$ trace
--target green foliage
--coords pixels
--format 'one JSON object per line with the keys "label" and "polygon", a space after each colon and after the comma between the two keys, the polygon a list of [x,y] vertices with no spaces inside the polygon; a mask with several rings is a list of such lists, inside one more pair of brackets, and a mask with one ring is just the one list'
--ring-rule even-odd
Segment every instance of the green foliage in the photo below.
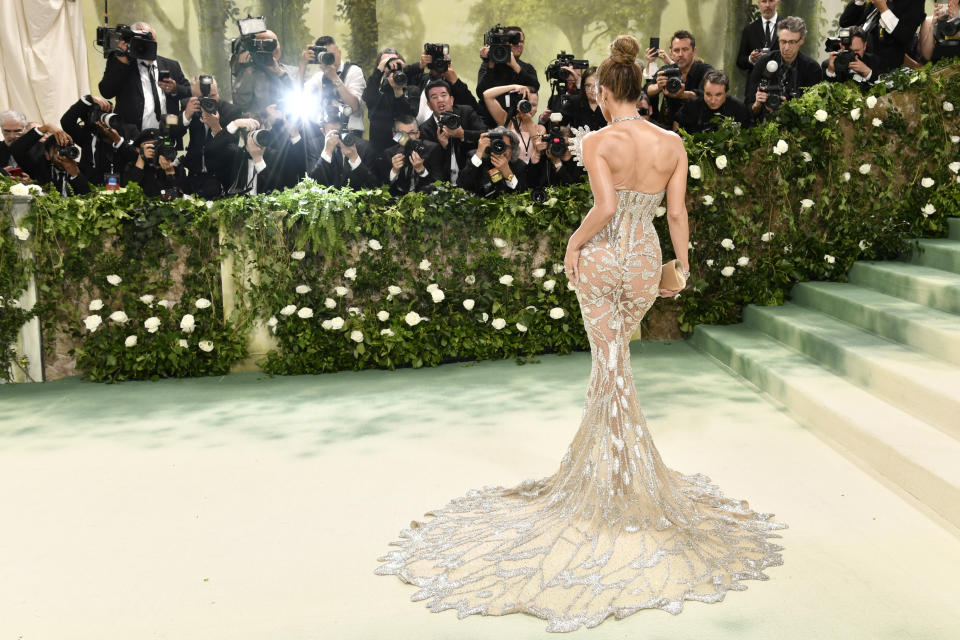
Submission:
{"label": "green foliage", "polygon": [[[25,250],[31,240],[28,236],[24,241],[17,237],[16,233],[24,234],[27,229],[15,225],[11,215],[12,199],[6,198],[0,200],[0,379],[9,381],[11,377],[11,365],[25,368],[25,363],[17,362],[13,346],[21,327],[34,315],[19,307],[19,299],[26,289],[29,279],[30,267],[25,257]],[[14,182],[8,181],[0,181],[0,193],[6,193]]]}

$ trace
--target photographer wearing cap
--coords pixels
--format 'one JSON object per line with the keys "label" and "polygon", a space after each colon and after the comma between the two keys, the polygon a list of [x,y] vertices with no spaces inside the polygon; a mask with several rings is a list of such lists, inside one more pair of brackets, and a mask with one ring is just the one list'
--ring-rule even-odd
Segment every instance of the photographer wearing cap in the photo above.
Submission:
{"label": "photographer wearing cap", "polygon": [[480,52],[482,62],[479,69],[476,90],[476,94],[479,99],[478,113],[492,125],[493,121],[487,112],[483,99],[485,91],[493,87],[516,84],[532,87],[535,91],[539,91],[540,85],[536,71],[532,65],[520,59],[525,47],[525,34],[519,26],[500,27],[498,24],[485,35],[485,43]]}
{"label": "photographer wearing cap", "polygon": [[863,0],[851,0],[846,6],[838,21],[840,27],[863,26],[867,34],[867,48],[877,56],[877,66],[872,69],[878,75],[904,66],[904,56],[913,44],[914,37],[925,16],[923,0],[872,0],[868,3]]}
{"label": "photographer wearing cap", "polygon": [[122,177],[122,184],[133,182],[139,184],[145,195],[169,200],[180,197],[184,193],[185,179],[183,168],[175,164],[176,150],[169,140],[165,141],[160,129],[152,128],[141,131],[132,144],[137,152],[136,161],[127,166]]}
{"label": "photographer wearing cap", "polygon": [[258,26],[250,28],[262,30],[244,34],[246,21],[241,20],[241,37],[234,41],[230,67],[233,81],[232,103],[242,112],[262,115],[268,105],[277,103],[296,86],[297,76],[297,68],[280,63],[282,50],[276,34],[272,31],[265,29],[261,20],[257,22]]}
{"label": "photographer wearing cap", "polygon": [[325,113],[323,129],[325,137],[324,147],[317,165],[309,175],[320,184],[339,188],[348,186],[354,189],[375,188],[382,183],[375,175],[379,162],[377,153],[370,143],[351,131],[345,123],[343,112],[336,107],[329,107]]}
{"label": "photographer wearing cap", "polygon": [[396,118],[406,115],[414,116],[419,106],[419,90],[410,84],[410,77],[406,72],[407,65],[395,49],[389,48],[382,50],[378,56],[378,65],[368,79],[363,94],[363,100],[367,108],[370,127],[369,141],[379,153],[393,145],[393,129]]}
{"label": "photographer wearing cap", "polygon": [[[710,65],[696,58],[696,39],[689,31],[680,30],[672,34],[669,57],[672,63],[660,68],[657,73],[655,82],[647,85],[646,92],[652,103],[656,102],[662,94],[663,100],[659,108],[659,120],[670,129],[676,116],[685,102],[700,97],[703,79],[706,73],[714,68]],[[648,51],[648,59],[652,52]]]}
{"label": "photographer wearing cap", "polygon": [[89,193],[90,189],[88,177],[83,173],[79,165],[82,155],[80,147],[74,143],[70,135],[55,125],[44,124],[31,127],[14,141],[10,148],[11,154],[21,168],[39,185],[52,183],[55,189],[64,196]]}
{"label": "photographer wearing cap", "polygon": [[719,125],[716,118],[731,118],[740,123],[742,127],[749,127],[752,123],[752,112],[737,98],[729,95],[729,79],[723,71],[711,70],[705,75],[702,88],[702,96],[685,103],[676,117],[676,125],[691,134],[716,130]]}
{"label": "photographer wearing cap", "polygon": [[421,138],[441,145],[441,179],[456,185],[460,171],[466,166],[468,149],[476,145],[481,135],[487,128],[483,119],[470,106],[455,104],[450,85],[444,79],[428,83],[424,92],[433,115],[420,125]]}
{"label": "photographer wearing cap", "polygon": [[381,178],[389,187],[391,194],[398,196],[411,192],[428,191],[433,183],[441,179],[442,157],[440,144],[420,139],[420,132],[414,117],[410,115],[402,115],[395,120],[393,140],[395,144],[387,149],[381,161]]}
{"label": "photographer wearing cap", "polygon": [[100,93],[105,99],[116,99],[115,113],[119,115],[122,122],[133,125],[139,130],[158,127],[166,114],[179,113],[179,100],[190,96],[190,87],[177,61],[157,55],[156,34],[151,26],[142,21],[132,25],[119,42],[119,49],[107,59],[103,75],[98,85]]}
{"label": "photographer wearing cap", "polygon": [[93,184],[115,187],[119,186],[119,177],[129,163],[135,161],[137,154],[132,142],[138,133],[136,127],[121,122],[119,115],[113,113],[113,105],[104,98],[88,95],[83,97],[68,109],[60,120],[61,126],[81,148],[80,168]]}
{"label": "photographer wearing cap", "polygon": [[879,63],[878,59],[872,54],[867,52],[867,35],[860,26],[845,29],[841,29],[839,36],[828,40],[827,45],[830,57],[821,64],[826,80],[834,82],[843,82],[851,79],[864,87],[870,86],[878,77],[873,70]]}
{"label": "photographer wearing cap", "polygon": [[300,65],[300,78],[305,78],[307,64],[317,64],[320,71],[304,81],[304,89],[317,94],[320,99],[320,113],[324,114],[331,105],[343,104],[351,108],[352,114],[348,127],[357,137],[362,137],[364,132],[362,97],[367,86],[362,70],[358,65],[342,59],[342,51],[331,36],[322,36],[316,39],[315,44],[305,48]]}
{"label": "photographer wearing cap", "polygon": [[488,198],[497,196],[503,193],[514,193],[525,189],[524,179],[526,168],[524,164],[513,158],[513,153],[520,143],[520,139],[515,132],[501,126],[481,134],[478,140],[478,145],[459,175],[458,186],[478,196]]}
{"label": "photographer wearing cap", "polygon": [[800,96],[805,88],[815,85],[823,79],[823,72],[819,63],[800,51],[807,33],[806,25],[801,18],[792,16],[783,19],[777,24],[779,50],[771,52],[760,58],[751,73],[748,83],[745,104],[750,106],[755,121],[760,121],[777,110],[783,102]]}
{"label": "photographer wearing cap", "polygon": [[736,64],[749,75],[759,58],[768,53],[779,48],[778,37],[776,26],[779,19],[778,8],[781,0],[757,0],[760,16],[744,28],[741,35]]}
{"label": "photographer wearing cap", "polygon": [[187,172],[186,189],[187,193],[196,194],[206,199],[213,199],[221,196],[222,188],[220,180],[208,170],[207,153],[215,137],[232,121],[241,117],[241,110],[229,101],[221,100],[216,79],[206,74],[199,74],[191,80],[191,96],[187,101],[181,116],[182,125],[186,128],[189,134],[189,142],[181,163]]}

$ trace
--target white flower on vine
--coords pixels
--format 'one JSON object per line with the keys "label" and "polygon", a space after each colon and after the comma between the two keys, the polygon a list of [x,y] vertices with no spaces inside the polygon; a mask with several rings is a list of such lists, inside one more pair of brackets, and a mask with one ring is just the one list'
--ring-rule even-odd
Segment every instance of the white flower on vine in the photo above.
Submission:
{"label": "white flower on vine", "polygon": [[951,135],[950,137],[950,141],[954,144],[956,144],[960,143],[960,136],[956,135]]}
{"label": "white flower on vine", "polygon": [[552,269],[553,273],[558,274],[563,272],[564,270],[564,266],[565,265],[556,263],[552,265]]}
{"label": "white flower on vine", "polygon": [[532,274],[534,278],[540,279],[546,276],[546,269],[542,268],[538,268],[533,271]]}
{"label": "white flower on vine", "polygon": [[423,259],[419,264],[419,269],[425,271],[429,270],[431,267],[431,263],[428,259]]}
{"label": "white flower on vine", "polygon": [[714,264],[714,260],[710,259],[707,259],[705,262],[708,267],[712,267]]}
{"label": "white flower on vine", "polygon": [[872,126],[875,127],[879,128],[883,125],[883,121],[879,118],[873,118],[872,121]]}
{"label": "white flower on vine", "polygon": [[294,314],[297,310],[297,306],[292,304],[286,306],[280,310],[280,314],[284,316],[289,316]]}
{"label": "white flower on vine", "polygon": [[573,282],[568,280],[567,283],[567,289],[570,291],[576,291],[576,287]]}
{"label": "white flower on vine", "polygon": [[724,238],[720,243],[721,247],[729,251],[734,249],[735,245],[731,238]]}
{"label": "white flower on vine", "polygon": [[17,239],[21,241],[25,241],[29,239],[30,235],[30,231],[24,227],[16,226],[12,230],[13,234]]}
{"label": "white flower on vine", "polygon": [[325,308],[329,309],[333,309],[337,306],[337,302],[331,298],[327,297],[326,299],[325,297],[324,304]]}
{"label": "white flower on vine", "polygon": [[948,166],[948,169],[955,174],[956,174],[960,173],[960,161],[953,161],[955,162],[951,162]]}
{"label": "white flower on vine", "polygon": [[703,204],[707,206],[711,206],[714,202],[714,197],[711,195],[707,195],[703,196]]}
{"label": "white flower on vine", "polygon": [[370,239],[367,244],[371,250],[378,251],[382,249],[382,244],[378,240],[374,239]]}
{"label": "white flower on vine", "polygon": [[178,344],[180,348],[188,348],[189,344],[187,340],[185,339],[179,339]]}
{"label": "white flower on vine", "polygon": [[307,319],[312,318],[314,314],[312,309],[309,307],[302,307],[297,312],[298,317],[302,319]]}
{"label": "white flower on vine", "polygon": [[811,208],[815,205],[814,201],[810,199],[805,199],[801,200],[801,208],[804,210]]}
{"label": "white flower on vine", "polygon": [[921,212],[926,218],[936,212],[936,208],[931,203],[927,203],[924,207],[921,208]]}
{"label": "white flower on vine", "polygon": [[509,244],[504,240],[500,238],[494,237],[493,240],[493,244],[498,248],[506,248]]}
{"label": "white flower on vine", "polygon": [[349,307],[347,310],[349,315],[354,316],[358,316],[363,317],[363,315],[361,309],[357,307]]}
{"label": "white flower on vine", "polygon": [[321,322],[321,328],[325,330],[332,330],[333,328],[332,321],[328,319]]}
{"label": "white flower on vine", "polygon": [[161,320],[157,317],[150,317],[144,321],[144,326],[149,333],[156,333],[161,325]]}
{"label": "white flower on vine", "polygon": [[921,186],[925,188],[929,188],[933,186],[935,184],[935,180],[929,177],[925,177],[921,179]]}
{"label": "white flower on vine", "polygon": [[512,286],[514,280],[513,276],[509,275],[504,275],[499,278],[500,283],[506,286]]}
{"label": "white flower on vine", "polygon": [[404,321],[411,327],[415,326],[421,322],[422,320],[421,316],[415,311],[409,311],[404,317]]}
{"label": "white flower on vine", "polygon": [[506,321],[502,318],[494,318],[491,323],[492,327],[497,330],[502,330],[506,325]]}
{"label": "white flower on vine", "polygon": [[808,163],[812,162],[813,158],[811,154],[807,151],[803,151],[801,155],[802,155],[803,160]]}
{"label": "white flower on vine", "polygon": [[149,306],[154,302],[155,298],[152,294],[146,294],[139,297],[139,300],[143,303]]}
{"label": "white flower on vine", "polygon": [[750,260],[747,256],[742,256],[737,260],[737,265],[741,267],[745,267],[749,264]]}
{"label": "white flower on vine", "polygon": [[363,343],[364,339],[363,333],[359,330],[353,330],[349,336],[351,340],[357,343]]}
{"label": "white flower on vine", "polygon": [[11,186],[9,190],[9,194],[16,196],[26,196],[30,194],[30,190],[26,187],[28,186],[21,183],[18,183]]}
{"label": "white flower on vine", "polygon": [[382,310],[377,313],[377,318],[382,322],[384,322],[388,320],[390,316],[389,312],[386,311],[386,310]]}
{"label": "white flower on vine", "polygon": [[815,120],[822,123],[827,120],[829,116],[828,112],[822,109],[818,109],[814,115]]}
{"label": "white flower on vine", "polygon": [[552,279],[548,279],[543,283],[543,287],[546,291],[551,292],[554,290],[556,284],[556,280]]}
{"label": "white flower on vine", "polygon": [[729,277],[732,276],[736,269],[732,266],[725,266],[721,271],[721,275],[725,277]]}
{"label": "white flower on vine", "polygon": [[655,212],[656,217],[662,217],[667,212],[667,208],[661,205],[662,206],[658,206]]}
{"label": "white flower on vine", "polygon": [[434,303],[438,303],[443,301],[445,299],[445,295],[443,291],[438,288],[433,289],[429,292]]}
{"label": "white flower on vine", "polygon": [[522,333],[527,332],[528,328],[527,326],[523,324],[518,322],[515,326],[516,326],[517,330]]}
{"label": "white flower on vine", "polygon": [[138,339],[137,335],[131,335],[127,336],[124,343],[126,348],[131,348],[137,345]]}
{"label": "white flower on vine", "polygon": [[196,308],[201,309],[205,309],[211,307],[211,301],[205,298],[198,298],[195,302]]}
{"label": "white flower on vine", "polygon": [[195,320],[193,314],[185,314],[182,318],[180,324],[181,330],[185,333],[192,333],[195,329]]}
{"label": "white flower on vine", "polygon": [[853,109],[850,112],[850,117],[852,121],[858,121],[861,116],[862,110],[858,107]]}
{"label": "white flower on vine", "polygon": [[119,285],[122,281],[121,277],[115,274],[111,274],[106,277],[107,282],[112,285],[115,286]]}
{"label": "white flower on vine", "polygon": [[777,156],[785,154],[789,150],[789,146],[787,142],[780,138],[773,148],[773,153]]}
{"label": "white flower on vine", "polygon": [[207,340],[203,340],[198,342],[198,348],[203,351],[208,353],[213,351],[214,347],[213,342]]}
{"label": "white flower on vine", "polygon": [[299,284],[295,290],[297,294],[307,294],[312,290],[311,287],[305,284]]}
{"label": "white flower on vine", "polygon": [[380,335],[388,337],[392,337],[395,335],[393,331],[389,328],[388,328],[380,330]]}
{"label": "white flower on vine", "polygon": [[871,96],[867,97],[865,101],[867,108],[872,109],[877,105],[878,100],[876,96]]}
{"label": "white flower on vine", "polygon": [[865,163],[860,165],[858,169],[859,173],[865,175],[870,173],[872,169],[872,165],[868,163]]}
{"label": "white flower on vine", "polygon": [[102,319],[100,315],[95,314],[85,317],[83,321],[85,326],[88,331],[93,332],[102,324]]}
{"label": "white flower on vine", "polygon": [[99,299],[94,299],[89,302],[88,309],[91,311],[97,311],[102,309],[104,305],[102,300],[98,298]]}
{"label": "white flower on vine", "polygon": [[848,172],[843,172],[842,177],[845,182],[849,182],[851,178],[851,174]]}
{"label": "white flower on vine", "polygon": [[772,232],[765,232],[761,237],[761,241],[764,242],[768,242],[773,238],[775,234]]}
{"label": "white flower on vine", "polygon": [[345,320],[342,317],[338,316],[330,319],[330,325],[333,330],[339,330],[343,328],[345,324]]}
{"label": "white flower on vine", "polygon": [[725,169],[728,165],[728,161],[726,155],[719,155],[715,160],[715,164],[717,168],[721,170]]}
{"label": "white flower on vine", "polygon": [[467,275],[465,278],[465,282],[468,284],[472,285],[476,283],[476,278],[475,276],[471,274],[472,275]]}
{"label": "white flower on vine", "polygon": [[334,290],[336,295],[339,297],[342,297],[347,295],[349,291],[346,287],[341,286],[337,286]]}
{"label": "white flower on vine", "polygon": [[275,328],[278,324],[278,320],[275,316],[271,316],[267,322],[266,325],[271,328]]}
{"label": "white flower on vine", "polygon": [[352,280],[355,280],[357,276],[357,269],[352,267],[347,269],[344,273],[344,278]]}
{"label": "white flower on vine", "polygon": [[485,323],[488,321],[489,317],[489,315],[485,312],[483,312],[481,316],[481,320],[484,324]]}
{"label": "white flower on vine", "polygon": [[954,106],[952,103],[948,101],[944,101],[942,105],[943,110],[946,112],[950,112],[954,111]]}
{"label": "white flower on vine", "polygon": [[743,189],[739,186],[735,186],[733,191],[735,195],[739,197],[744,195],[744,193]]}
{"label": "white flower on vine", "polygon": [[475,301],[472,299],[465,299],[462,304],[463,304],[464,308],[469,311],[473,310],[475,306]]}
{"label": "white flower on vine", "polygon": [[824,257],[825,261],[829,264],[834,264],[836,259],[835,257],[829,254],[825,254]]}
{"label": "white flower on vine", "polygon": [[872,244],[864,240],[860,240],[858,244],[859,247],[861,251],[866,251],[864,250],[868,249],[871,245]]}
{"label": "white flower on vine", "polygon": [[291,253],[291,258],[295,260],[302,260],[306,257],[304,256],[306,255],[304,251],[295,251]]}
{"label": "white flower on vine", "polygon": [[700,165],[693,164],[688,167],[689,176],[693,179],[698,180],[702,177],[702,173]]}
{"label": "white flower on vine", "polygon": [[121,325],[126,323],[130,319],[124,311],[120,310],[121,311],[116,311],[110,314],[109,319],[114,322]]}
{"label": "white flower on vine", "polygon": [[399,287],[395,285],[391,285],[389,286],[388,287],[388,294],[391,296],[396,296],[401,294],[403,290]]}
{"label": "white flower on vine", "polygon": [[564,309],[557,307],[553,307],[549,312],[549,316],[553,319],[561,319],[566,315]]}

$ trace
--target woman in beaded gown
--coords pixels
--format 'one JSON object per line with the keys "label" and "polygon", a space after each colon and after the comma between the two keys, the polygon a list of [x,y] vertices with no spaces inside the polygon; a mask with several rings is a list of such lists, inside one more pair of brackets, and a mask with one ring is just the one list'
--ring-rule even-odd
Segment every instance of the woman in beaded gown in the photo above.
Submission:
{"label": "woman in beaded gown", "polygon": [[680,138],[637,117],[635,103],[640,91],[639,43],[631,36],[619,36],[598,71],[599,102],[610,125],[581,139],[582,155],[596,202],[569,242],[565,262],[568,277],[574,282],[591,347],[592,371],[580,427],[554,475],[510,488],[483,488],[458,498],[404,530],[375,573],[396,576],[418,587],[411,599],[426,602],[432,612],[455,609],[460,617],[525,612],[547,620],[547,630],[561,632],[596,626],[611,615],[620,619],[641,609],[659,608],[678,615],[685,600],[718,603],[729,590],[744,590],[743,579],[767,579],[763,569],[780,564],[782,547],[767,540],[785,525],[750,509],[746,501],[727,498],[702,474],[685,475],[664,465],[642,417],[630,364],[629,339],[657,296],[679,293],[659,290],[662,251],[651,219],[666,193],[671,239],[678,258],[687,270],[688,231],[684,199],[688,161]]}

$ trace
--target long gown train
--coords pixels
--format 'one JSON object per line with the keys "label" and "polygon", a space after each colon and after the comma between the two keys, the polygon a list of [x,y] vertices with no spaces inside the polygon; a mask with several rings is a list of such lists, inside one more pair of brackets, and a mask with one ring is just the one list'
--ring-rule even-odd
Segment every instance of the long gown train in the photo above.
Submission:
{"label": "long gown train", "polygon": [[620,619],[641,609],[658,608],[678,615],[686,599],[709,603],[721,601],[729,590],[745,590],[742,579],[767,579],[763,569],[782,564],[781,546],[767,541],[787,525],[772,520],[772,514],[752,511],[746,501],[727,498],[703,474],[685,475],[664,466],[640,410],[630,364],[629,339],[657,296],[662,252],[651,220],[664,195],[619,190],[617,210],[609,224],[582,248],[577,294],[591,346],[592,371],[580,428],[555,474],[539,480],[528,480],[515,487],[475,490],[426,515],[431,517],[404,530],[375,573],[396,576],[418,588],[411,599],[427,601],[432,612],[456,609],[460,617],[525,612],[548,620],[547,630],[558,632],[596,626],[611,614]]}

